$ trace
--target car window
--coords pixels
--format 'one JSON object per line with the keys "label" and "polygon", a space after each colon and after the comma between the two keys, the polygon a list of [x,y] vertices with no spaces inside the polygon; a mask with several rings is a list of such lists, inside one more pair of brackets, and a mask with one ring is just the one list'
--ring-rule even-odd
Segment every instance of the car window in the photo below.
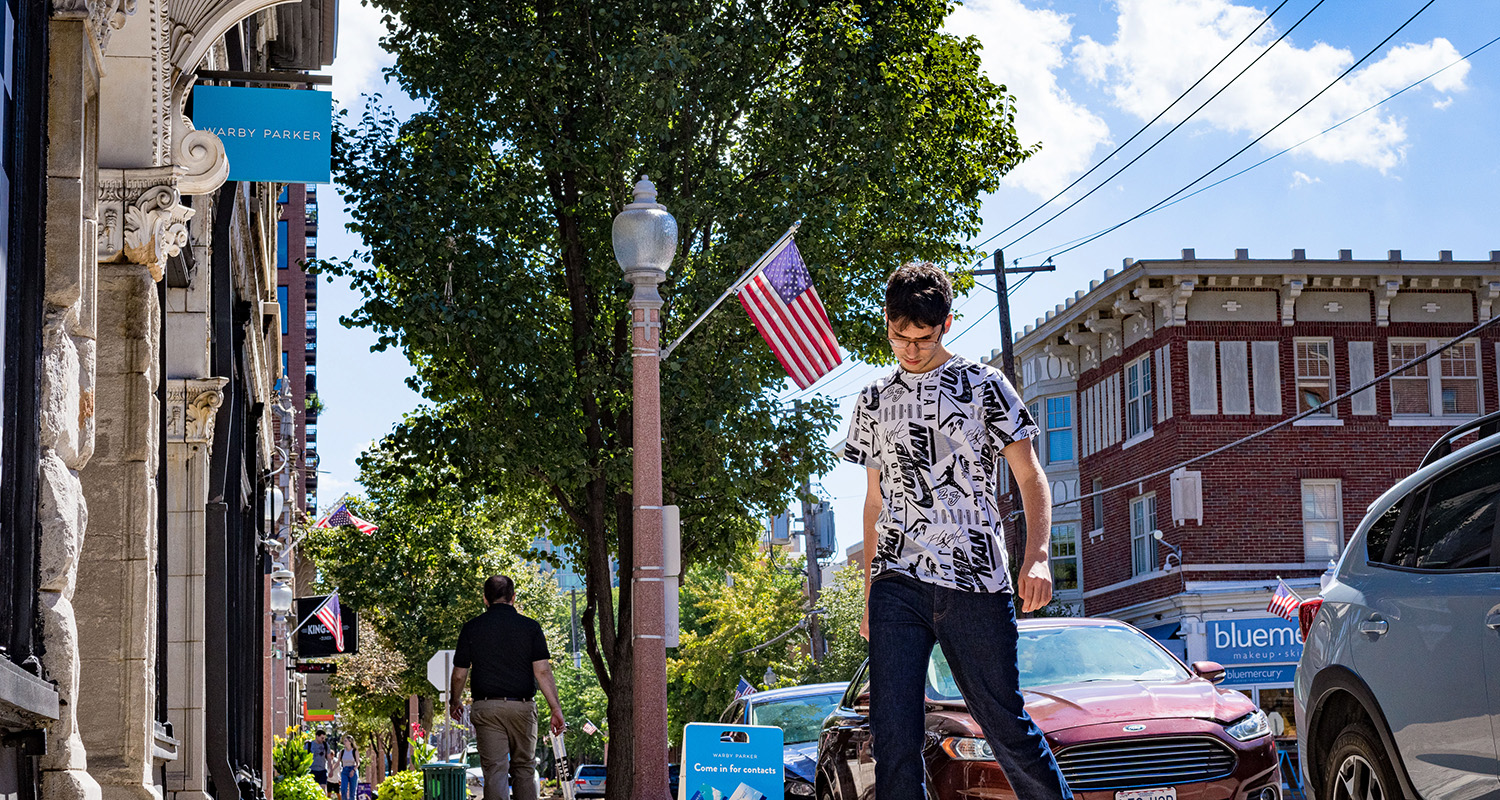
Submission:
{"label": "car window", "polygon": [[1397,501],[1372,523],[1366,535],[1367,560],[1373,563],[1382,564],[1397,563],[1392,560],[1394,556],[1393,548],[1398,543],[1392,539],[1401,513],[1406,503],[1402,501]]}
{"label": "car window", "polygon": [[869,692],[869,665],[868,660],[862,664],[855,677],[851,682],[842,699],[841,705],[846,708],[854,708],[860,695]]}
{"label": "car window", "polygon": [[[1069,626],[1067,627],[1022,629],[1019,633],[1017,654],[1021,688],[1095,681],[1158,681],[1187,679],[1191,675],[1177,660],[1143,634],[1130,628],[1110,626]],[[941,647],[934,649],[927,673],[927,694],[935,700],[958,700],[963,698]]]}
{"label": "car window", "polygon": [[577,773],[577,777],[593,779],[602,778],[606,776],[606,771],[604,767],[595,765],[585,765],[580,767]]}
{"label": "car window", "polygon": [[752,707],[750,724],[783,728],[784,744],[793,744],[817,741],[822,722],[837,705],[842,697],[838,692],[759,703]]}
{"label": "car window", "polygon": [[1490,567],[1492,544],[1495,532],[1497,506],[1500,502],[1500,453],[1441,476],[1429,488],[1413,565],[1419,569],[1453,570]]}
{"label": "car window", "polygon": [[739,724],[743,702],[736,699],[721,716],[719,720],[720,724]]}

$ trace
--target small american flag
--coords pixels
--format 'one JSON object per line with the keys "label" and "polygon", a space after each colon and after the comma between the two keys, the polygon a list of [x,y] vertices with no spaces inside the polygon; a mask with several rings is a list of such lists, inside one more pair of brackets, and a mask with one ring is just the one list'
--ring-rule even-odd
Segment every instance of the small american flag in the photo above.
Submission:
{"label": "small american flag", "polygon": [[340,652],[344,652],[344,640],[342,628],[341,609],[336,590],[328,598],[315,613],[315,617],[326,626],[333,636],[336,650]]}
{"label": "small american flag", "polygon": [[1278,578],[1278,585],[1267,606],[1267,611],[1293,622],[1297,621],[1297,613],[1302,601],[1282,580]]}
{"label": "small american flag", "polygon": [[809,273],[794,241],[789,238],[784,248],[737,290],[736,294],[757,328],[785,370],[799,388],[805,389],[842,362],[839,348],[826,311],[812,285]]}
{"label": "small american flag", "polygon": [[733,699],[737,700],[747,696],[753,694],[757,691],[748,681],[741,677],[735,694]]}
{"label": "small american flag", "polygon": [[587,719],[581,729],[587,734],[592,735],[597,734],[599,729],[590,721]]}
{"label": "small american flag", "polygon": [[341,502],[337,508],[327,516],[315,523],[316,528],[330,528],[351,525],[361,532],[367,534],[372,534],[379,529],[377,525],[357,517],[348,511],[346,503]]}

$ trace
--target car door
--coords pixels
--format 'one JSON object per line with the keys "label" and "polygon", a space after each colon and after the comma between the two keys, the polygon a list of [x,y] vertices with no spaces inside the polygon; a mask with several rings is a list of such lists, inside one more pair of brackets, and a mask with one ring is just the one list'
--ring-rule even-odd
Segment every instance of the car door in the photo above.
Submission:
{"label": "car door", "polygon": [[868,723],[869,666],[867,661],[857,673],[838,706],[826,719],[820,738],[819,759],[821,776],[832,793],[832,800],[868,800],[874,795],[874,762]]}
{"label": "car door", "polygon": [[1357,608],[1350,651],[1358,673],[1372,690],[1390,726],[1401,760],[1420,795],[1458,800],[1500,793],[1500,764],[1493,711],[1495,670],[1500,668],[1499,634],[1486,625],[1500,613],[1500,575],[1494,568],[1497,509],[1500,505],[1500,454],[1494,454],[1443,473],[1408,495],[1384,552],[1370,554],[1371,569],[1360,584],[1365,603]]}

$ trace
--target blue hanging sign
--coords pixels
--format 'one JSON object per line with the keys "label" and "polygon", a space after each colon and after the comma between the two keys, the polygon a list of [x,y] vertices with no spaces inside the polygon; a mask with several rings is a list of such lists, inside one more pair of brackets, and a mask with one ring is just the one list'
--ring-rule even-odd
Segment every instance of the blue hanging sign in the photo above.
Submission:
{"label": "blue hanging sign", "polygon": [[1227,667],[1245,664],[1269,664],[1295,662],[1302,656],[1303,642],[1298,624],[1278,617],[1240,618],[1208,621],[1206,627],[1207,658],[1218,662]]}
{"label": "blue hanging sign", "polygon": [[776,727],[691,723],[685,729],[679,800],[784,800],[783,756],[784,736],[782,729]]}
{"label": "blue hanging sign", "polygon": [[320,91],[209,86],[198,86],[193,91],[193,122],[196,129],[213,131],[223,141],[230,165],[228,179],[238,181],[293,183],[331,183],[331,150],[332,94]]}

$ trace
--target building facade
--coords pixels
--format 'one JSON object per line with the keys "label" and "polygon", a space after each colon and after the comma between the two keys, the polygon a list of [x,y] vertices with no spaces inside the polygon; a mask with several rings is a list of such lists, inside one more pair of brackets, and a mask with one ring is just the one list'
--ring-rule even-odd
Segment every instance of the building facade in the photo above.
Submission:
{"label": "building facade", "polygon": [[317,349],[317,276],[306,271],[307,262],[316,258],[318,206],[316,185],[291,184],[283,187],[278,200],[281,205],[281,216],[277,223],[277,300],[280,305],[282,333],[282,372],[285,390],[289,392],[294,415],[294,492],[286,501],[295,508],[299,519],[318,514],[317,425],[322,406],[316,387]]}
{"label": "building facade", "polygon": [[[1218,660],[1230,669],[1227,684],[1243,689],[1291,724],[1289,685],[1301,645],[1294,625],[1264,611],[1280,577],[1302,596],[1317,594],[1320,576],[1340,553],[1371,502],[1415,467],[1441,430],[1500,407],[1500,331],[1488,328],[1393,377],[1334,404],[1333,399],[1435,350],[1500,311],[1500,251],[1486,261],[1454,261],[1446,250],[1435,260],[1412,260],[1393,250],[1382,260],[1355,260],[1347,249],[1334,259],[1310,259],[1299,249],[1288,259],[1251,259],[1244,249],[1229,259],[1203,259],[1186,249],[1181,260],[1127,261],[1028,326],[1014,344],[1023,397],[1044,430],[1038,445],[1057,503],[1052,541],[1060,599],[1075,613],[1121,618],[1147,631],[1189,661]],[[1184,461],[1232,443],[1303,411],[1315,413],[1282,429],[1191,464]]]}
{"label": "building facade", "polygon": [[271,554],[264,508],[276,460],[270,434],[281,350],[274,262],[278,187],[227,181],[229,162],[219,139],[188,121],[191,90],[204,70],[265,71],[312,40],[331,62],[332,1],[310,0],[273,8],[274,0],[55,0],[51,3],[2,0],[4,177],[0,182],[0,275],[4,281],[4,441],[0,503],[0,561],[6,573],[0,606],[0,792],[26,799],[263,797],[269,784],[270,757],[265,658],[270,628],[265,597]]}

